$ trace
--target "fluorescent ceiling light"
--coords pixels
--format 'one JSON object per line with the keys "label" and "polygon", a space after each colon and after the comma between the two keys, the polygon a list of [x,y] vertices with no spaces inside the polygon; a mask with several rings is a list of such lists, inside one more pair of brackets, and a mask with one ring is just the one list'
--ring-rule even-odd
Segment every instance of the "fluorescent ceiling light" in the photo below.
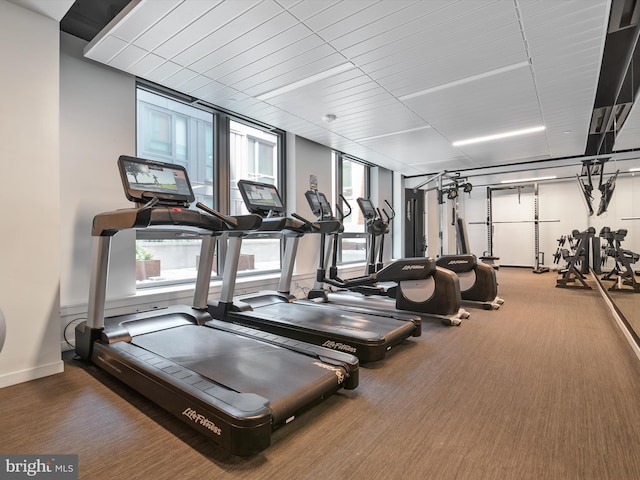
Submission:
{"label": "fluorescent ceiling light", "polygon": [[504,67],[503,67],[479,74],[470,76],[468,77],[443,84],[420,91],[398,97],[398,99],[402,101],[428,94],[445,89],[479,80],[510,71],[529,66],[529,61],[524,61]]}
{"label": "fluorescent ceiling light", "polygon": [[501,184],[515,183],[530,182],[535,181],[550,180],[555,179],[558,177],[556,176],[543,176],[545,177],[526,178],[522,179],[508,180],[504,180],[499,183],[503,183]]}
{"label": "fluorescent ceiling light", "polygon": [[538,126],[530,128],[517,130],[491,135],[463,140],[457,141],[452,143],[452,146],[456,147],[470,144],[490,141],[507,138],[515,136],[525,135],[531,133],[539,132],[545,130],[545,126]]}
{"label": "fluorescent ceiling light", "polygon": [[367,137],[354,140],[356,142],[364,141],[381,138],[416,131],[432,128],[428,125],[424,126],[423,126],[415,128],[383,134],[375,136]]}
{"label": "fluorescent ceiling light", "polygon": [[633,172],[640,171],[640,168],[631,168],[630,167],[629,172]]}
{"label": "fluorescent ceiling light", "polygon": [[319,73],[292,83],[258,95],[255,98],[263,101],[305,86],[355,68],[351,62],[342,64],[325,71]]}

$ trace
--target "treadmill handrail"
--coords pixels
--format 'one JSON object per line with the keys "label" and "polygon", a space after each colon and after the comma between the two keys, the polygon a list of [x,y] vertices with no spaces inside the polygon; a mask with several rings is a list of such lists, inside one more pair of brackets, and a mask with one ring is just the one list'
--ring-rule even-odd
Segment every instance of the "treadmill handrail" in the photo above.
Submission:
{"label": "treadmill handrail", "polygon": [[[186,209],[181,207],[169,207],[165,206],[157,207],[150,207],[132,208],[100,213],[93,218],[92,236],[113,236],[120,230],[146,228],[154,226],[162,226],[191,227],[198,230],[203,230],[213,234],[220,233],[234,229],[219,218],[193,210]],[[237,228],[258,229],[262,221],[260,216],[252,214],[232,217],[239,223]]]}

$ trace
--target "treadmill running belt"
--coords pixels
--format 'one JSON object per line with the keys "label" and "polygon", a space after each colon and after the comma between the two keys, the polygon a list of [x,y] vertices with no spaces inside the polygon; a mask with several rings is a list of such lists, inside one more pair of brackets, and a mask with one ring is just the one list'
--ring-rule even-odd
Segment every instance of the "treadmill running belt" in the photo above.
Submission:
{"label": "treadmill running belt", "polygon": [[337,391],[344,375],[344,370],[326,364],[315,358],[304,356],[287,349],[207,327],[188,325],[135,336],[130,343],[159,355],[187,368],[218,384],[241,393],[254,393],[268,399],[277,422],[292,415],[300,406],[306,404],[310,399],[327,393],[327,389]]}
{"label": "treadmill running belt", "polygon": [[395,331],[409,331],[408,336],[415,326],[409,322],[402,322],[395,319],[377,316],[365,315],[355,312],[328,307],[321,307],[299,303],[285,303],[281,302],[259,307],[255,312],[242,312],[238,315],[254,315],[260,319],[300,326],[307,329],[323,331],[356,339],[362,342],[377,343],[389,335],[393,336]]}

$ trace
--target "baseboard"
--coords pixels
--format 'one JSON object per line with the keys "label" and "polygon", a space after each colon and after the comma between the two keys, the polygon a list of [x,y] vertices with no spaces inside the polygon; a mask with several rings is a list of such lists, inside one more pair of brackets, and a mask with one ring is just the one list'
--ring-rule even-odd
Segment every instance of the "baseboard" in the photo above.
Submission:
{"label": "baseboard", "polygon": [[0,375],[0,388],[6,387],[60,373],[64,372],[64,362],[60,360],[52,363],[16,372]]}

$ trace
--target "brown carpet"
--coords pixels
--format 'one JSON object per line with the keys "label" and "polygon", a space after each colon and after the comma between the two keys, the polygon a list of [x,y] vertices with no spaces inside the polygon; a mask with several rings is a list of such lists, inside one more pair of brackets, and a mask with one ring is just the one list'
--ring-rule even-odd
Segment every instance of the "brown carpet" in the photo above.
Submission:
{"label": "brown carpet", "polygon": [[68,360],[63,374],[0,390],[0,453],[78,453],[80,479],[206,479],[229,478],[270,479],[582,479],[640,479],[640,364],[615,324],[597,291],[557,289],[554,274],[533,275],[529,269],[500,269],[500,294],[507,302],[498,312],[475,310],[460,328],[424,324],[423,335],[396,348],[385,361],[362,367],[360,388],[333,396],[273,434],[273,446],[248,460],[230,456],[136,393],[99,370]]}

